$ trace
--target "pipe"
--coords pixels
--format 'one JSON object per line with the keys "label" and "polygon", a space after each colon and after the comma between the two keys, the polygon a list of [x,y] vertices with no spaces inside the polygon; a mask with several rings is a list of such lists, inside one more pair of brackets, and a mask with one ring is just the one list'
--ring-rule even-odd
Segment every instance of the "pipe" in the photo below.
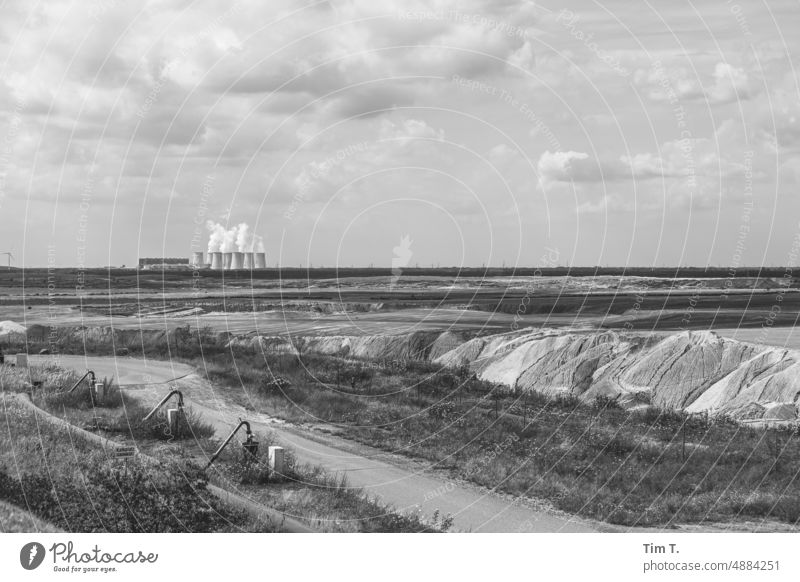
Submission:
{"label": "pipe", "polygon": [[65,392],[69,393],[73,392],[78,386],[87,376],[91,376],[91,380],[90,380],[92,388],[95,386],[96,380],[95,374],[92,370],[88,370],[70,389]]}
{"label": "pipe", "polygon": [[168,394],[143,418],[141,422],[145,422],[153,415],[174,395],[178,395],[178,405],[179,409],[182,409],[184,405],[183,395],[182,395],[181,391],[176,389],[177,390],[173,390]]}
{"label": "pipe", "polygon": [[229,435],[226,439],[212,456],[204,469],[206,471],[222,452],[242,426],[246,426],[246,433],[247,439],[245,445],[253,443],[253,434],[249,422],[242,419],[237,426]]}

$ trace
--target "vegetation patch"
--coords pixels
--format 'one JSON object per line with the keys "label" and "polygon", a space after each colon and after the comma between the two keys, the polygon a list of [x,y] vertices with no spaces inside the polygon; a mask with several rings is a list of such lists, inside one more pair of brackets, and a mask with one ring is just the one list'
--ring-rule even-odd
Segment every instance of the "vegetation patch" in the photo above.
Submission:
{"label": "vegetation patch", "polygon": [[280,475],[269,470],[268,447],[278,444],[271,433],[257,435],[256,439],[259,443],[258,453],[254,455],[234,445],[227,447],[213,465],[213,480],[225,487],[234,486],[245,491],[250,496],[289,515],[309,522],[322,531],[339,532],[401,533],[410,532],[446,532],[452,525],[452,517],[437,514],[427,519],[419,513],[400,513],[368,495],[360,488],[350,486],[345,476],[332,474],[320,467],[299,463],[290,450],[285,450],[284,471]]}
{"label": "vegetation patch", "polygon": [[207,476],[193,463],[153,461],[140,457],[124,460],[110,458],[92,442],[76,437],[76,432],[44,422],[31,410],[5,398],[0,416],[0,500],[26,510],[57,528],[67,531],[94,532],[162,532],[273,531],[276,526],[263,522],[255,523],[244,513],[226,506],[207,491]]}

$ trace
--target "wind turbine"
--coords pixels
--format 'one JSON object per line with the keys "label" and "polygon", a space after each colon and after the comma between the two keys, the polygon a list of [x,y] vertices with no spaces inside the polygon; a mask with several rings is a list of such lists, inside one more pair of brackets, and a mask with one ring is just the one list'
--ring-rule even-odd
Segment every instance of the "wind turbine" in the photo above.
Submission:
{"label": "wind turbine", "polygon": [[8,267],[9,271],[11,267],[11,263],[12,259],[16,260],[15,259],[12,253],[13,252],[0,252],[0,255],[7,255],[8,265]]}

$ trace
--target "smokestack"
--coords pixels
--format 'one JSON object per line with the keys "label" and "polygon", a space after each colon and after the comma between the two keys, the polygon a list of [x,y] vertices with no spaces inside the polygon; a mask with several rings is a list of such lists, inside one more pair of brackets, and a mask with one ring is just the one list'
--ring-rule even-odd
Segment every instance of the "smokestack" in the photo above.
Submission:
{"label": "smokestack", "polygon": [[232,259],[232,252],[227,252],[223,253],[223,269],[225,270],[229,270],[231,269]]}
{"label": "smokestack", "polygon": [[233,252],[232,255],[231,269],[238,270],[243,268],[244,252]]}
{"label": "smokestack", "polygon": [[266,269],[266,253],[262,252],[255,252],[254,255],[254,269]]}
{"label": "smokestack", "polygon": [[211,260],[211,269],[216,270],[221,270],[223,267],[223,254],[220,252],[212,252],[208,254],[210,254]]}
{"label": "smokestack", "polygon": [[243,268],[251,271],[254,267],[254,252],[245,252],[244,257]]}
{"label": "smokestack", "polygon": [[198,268],[202,268],[204,265],[204,254],[201,250],[201,252],[193,252],[191,262],[192,266]]}

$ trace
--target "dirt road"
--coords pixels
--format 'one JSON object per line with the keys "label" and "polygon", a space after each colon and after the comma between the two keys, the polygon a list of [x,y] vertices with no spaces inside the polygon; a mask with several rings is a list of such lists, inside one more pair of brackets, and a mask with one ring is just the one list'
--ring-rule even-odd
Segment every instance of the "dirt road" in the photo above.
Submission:
{"label": "dirt road", "polygon": [[[321,466],[332,472],[344,472],[352,486],[360,487],[401,511],[420,510],[428,516],[436,510],[454,516],[454,530],[482,532],[593,532],[596,526],[566,515],[532,507],[527,500],[514,499],[451,480],[414,462],[328,434],[304,431],[263,414],[257,414],[227,401],[221,393],[185,365],[125,358],[60,356],[60,365],[82,371],[92,368],[99,377],[113,376],[140,396],[153,402],[174,387],[181,388],[188,405],[202,414],[204,420],[213,424],[219,437],[224,437],[236,424],[239,417],[249,419],[255,431],[273,431],[280,442],[292,448],[300,461]],[[31,357],[33,363],[44,361],[47,356]]]}

